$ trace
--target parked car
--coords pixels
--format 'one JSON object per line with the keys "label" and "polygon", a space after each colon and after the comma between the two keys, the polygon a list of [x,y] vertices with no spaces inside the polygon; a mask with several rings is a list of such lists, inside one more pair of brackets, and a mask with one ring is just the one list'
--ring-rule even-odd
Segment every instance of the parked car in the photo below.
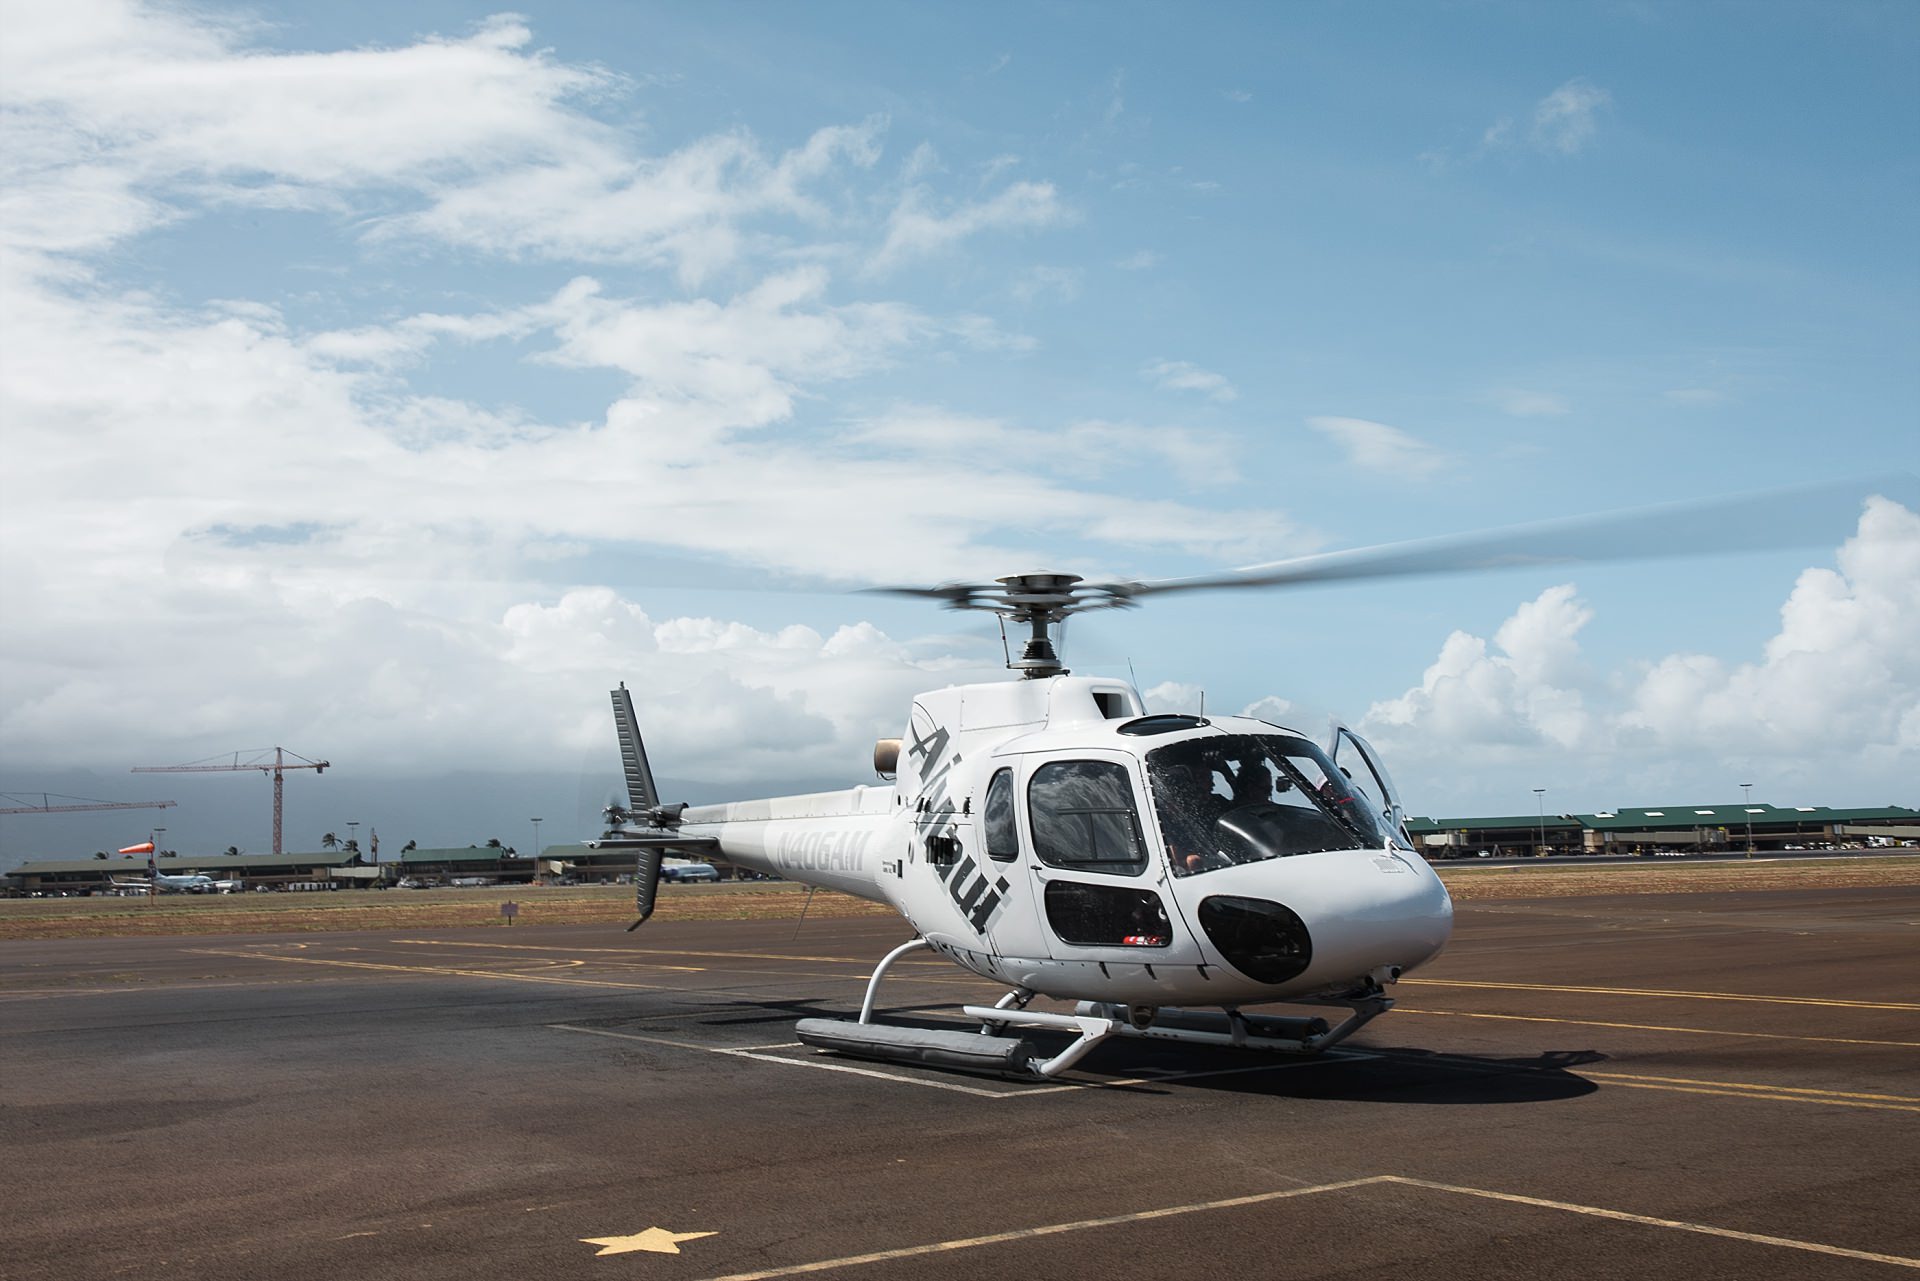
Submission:
{"label": "parked car", "polygon": [[691,862],[664,864],[660,874],[662,881],[675,882],[705,882],[718,881],[720,877],[718,870],[710,864]]}

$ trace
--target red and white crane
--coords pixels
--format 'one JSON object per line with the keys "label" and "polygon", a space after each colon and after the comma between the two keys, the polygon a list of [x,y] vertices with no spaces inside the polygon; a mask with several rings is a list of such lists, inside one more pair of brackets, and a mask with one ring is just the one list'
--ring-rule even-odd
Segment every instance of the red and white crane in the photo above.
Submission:
{"label": "red and white crane", "polygon": [[[44,793],[0,793],[0,801],[13,802],[0,808],[0,815],[35,813],[56,813],[107,810],[163,808],[176,806],[174,801],[108,802]],[[24,804],[32,794],[41,797],[39,804]]]}
{"label": "red and white crane", "polygon": [[134,767],[132,772],[146,773],[221,772],[259,771],[272,774],[273,781],[272,854],[283,854],[282,829],[284,770],[311,769],[318,773],[329,767],[329,761],[313,761],[276,746],[271,748],[238,751],[231,754],[231,761],[215,763],[216,758],[180,765],[156,767]]}

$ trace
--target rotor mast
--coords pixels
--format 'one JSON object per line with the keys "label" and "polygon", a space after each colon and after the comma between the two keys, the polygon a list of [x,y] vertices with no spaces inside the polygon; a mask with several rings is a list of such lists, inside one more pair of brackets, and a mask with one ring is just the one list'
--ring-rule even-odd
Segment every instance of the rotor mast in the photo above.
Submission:
{"label": "rotor mast", "polygon": [[1056,649],[1054,628],[1072,614],[1093,609],[1131,607],[1130,584],[1090,584],[1074,573],[1033,572],[997,578],[994,584],[948,584],[931,588],[872,588],[880,593],[939,600],[949,609],[992,612],[1006,621],[1030,628],[1020,656],[1009,661],[1007,666],[1028,680],[1068,674]]}

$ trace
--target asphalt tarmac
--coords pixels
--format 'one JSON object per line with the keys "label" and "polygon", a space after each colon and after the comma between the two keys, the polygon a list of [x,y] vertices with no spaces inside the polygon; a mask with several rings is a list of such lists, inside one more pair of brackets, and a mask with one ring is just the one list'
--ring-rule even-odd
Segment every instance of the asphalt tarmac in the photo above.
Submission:
{"label": "asphalt tarmac", "polygon": [[[884,919],[652,924],[641,931],[523,923],[476,931],[0,943],[0,1277],[31,1278],[770,1278],[1550,1277],[1718,1278],[1910,1276],[1920,1257],[1920,890],[1887,889],[1592,897],[1461,904],[1450,952],[1394,990],[1401,1006],[1319,1061],[1109,1042],[1064,1083],[1005,1081],[823,1057],[792,1042],[796,1017],[855,1013],[870,966],[907,931]],[[900,1018],[926,1018],[999,993],[939,960],[910,957],[881,994]]]}

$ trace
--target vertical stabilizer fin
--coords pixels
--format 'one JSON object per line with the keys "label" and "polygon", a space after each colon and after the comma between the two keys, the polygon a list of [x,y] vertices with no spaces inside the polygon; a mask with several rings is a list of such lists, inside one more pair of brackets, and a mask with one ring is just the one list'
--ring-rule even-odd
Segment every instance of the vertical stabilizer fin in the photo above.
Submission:
{"label": "vertical stabilizer fin", "polygon": [[628,792],[628,807],[630,812],[643,815],[659,806],[659,799],[629,693],[623,681],[611,694],[615,721]]}
{"label": "vertical stabilizer fin", "polygon": [[637,850],[635,881],[637,919],[628,929],[628,933],[645,922],[653,913],[657,897],[660,869],[666,850],[664,846],[650,845]]}

